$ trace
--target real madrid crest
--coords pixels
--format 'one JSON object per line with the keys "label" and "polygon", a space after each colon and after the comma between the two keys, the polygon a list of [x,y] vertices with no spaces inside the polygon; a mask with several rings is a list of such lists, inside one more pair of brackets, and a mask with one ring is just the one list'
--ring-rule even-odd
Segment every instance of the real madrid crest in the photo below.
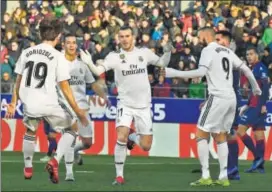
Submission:
{"label": "real madrid crest", "polygon": [[142,62],[143,62],[143,57],[141,56],[139,56],[139,61]]}
{"label": "real madrid crest", "polygon": [[120,59],[123,59],[121,60],[125,59],[125,55],[124,54],[120,54]]}
{"label": "real madrid crest", "polygon": [[125,59],[125,55],[124,54],[120,54],[120,58],[122,61],[122,63],[126,63]]}

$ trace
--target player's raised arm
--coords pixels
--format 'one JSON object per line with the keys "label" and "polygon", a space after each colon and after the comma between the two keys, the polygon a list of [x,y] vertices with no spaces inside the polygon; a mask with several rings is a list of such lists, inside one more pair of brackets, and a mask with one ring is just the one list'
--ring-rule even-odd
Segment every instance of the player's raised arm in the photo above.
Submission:
{"label": "player's raised arm", "polygon": [[5,115],[5,118],[13,118],[15,114],[16,106],[19,99],[19,91],[22,78],[22,75],[24,70],[23,55],[24,51],[19,58],[15,66],[15,73],[17,74],[16,81],[14,87],[12,96],[11,103],[7,105],[7,111]]}
{"label": "player's raised arm", "polygon": [[87,65],[89,69],[94,75],[99,76],[105,72],[106,72],[105,66],[104,68],[102,65],[97,65],[99,66],[94,65],[92,58],[92,57],[88,51],[83,51],[81,48],[80,53],[80,55],[83,62]]}
{"label": "player's raised arm", "polygon": [[201,77],[205,76],[209,68],[211,61],[212,57],[209,52],[208,49],[203,49],[203,51],[202,51],[198,69],[189,71],[181,71],[170,68],[166,68],[165,71],[165,75],[166,77],[175,78],[173,77],[182,78],[192,78]]}
{"label": "player's raised arm", "polygon": [[261,95],[262,93],[262,92],[252,72],[248,66],[239,58],[238,57],[236,54],[233,54],[234,63],[233,64],[234,68],[238,69],[244,73],[244,74],[247,78],[252,88],[252,91],[254,95]]}
{"label": "player's raised arm", "polygon": [[168,44],[167,44],[163,46],[163,52],[164,52],[162,56],[160,57],[150,50],[151,49],[146,48],[145,53],[148,60],[148,64],[160,67],[167,67],[170,61],[171,57],[172,45]]}

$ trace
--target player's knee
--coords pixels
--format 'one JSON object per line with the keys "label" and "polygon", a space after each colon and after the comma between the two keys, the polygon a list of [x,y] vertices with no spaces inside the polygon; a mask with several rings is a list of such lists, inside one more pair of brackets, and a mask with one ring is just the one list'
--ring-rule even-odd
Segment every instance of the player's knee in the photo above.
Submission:
{"label": "player's knee", "polygon": [[149,151],[151,149],[153,137],[151,136],[141,136],[140,144],[141,148],[145,151]]}
{"label": "player's knee", "polygon": [[243,137],[246,133],[247,128],[244,126],[239,126],[236,132],[239,137]]}
{"label": "player's knee", "polygon": [[118,134],[117,136],[117,140],[123,143],[127,143],[128,141],[128,136],[127,138],[125,134]]}
{"label": "player's knee", "polygon": [[260,130],[256,131],[254,131],[254,136],[255,140],[258,140],[256,141],[260,140],[264,140],[265,138],[265,136],[264,131]]}
{"label": "player's knee", "polygon": [[87,149],[91,147],[92,145],[92,138],[83,138],[82,141],[85,149]]}
{"label": "player's knee", "polygon": [[49,138],[47,139],[55,139],[56,138],[56,134],[54,133],[49,133],[47,137]]}
{"label": "player's knee", "polygon": [[145,151],[149,151],[151,148],[151,144],[145,144],[147,145],[143,144],[142,147],[143,150]]}

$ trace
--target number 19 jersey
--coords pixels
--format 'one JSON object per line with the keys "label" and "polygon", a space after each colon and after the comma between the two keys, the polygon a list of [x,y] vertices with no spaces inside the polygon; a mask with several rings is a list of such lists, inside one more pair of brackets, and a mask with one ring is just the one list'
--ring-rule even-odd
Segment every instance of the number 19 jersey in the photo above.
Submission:
{"label": "number 19 jersey", "polygon": [[225,97],[233,97],[235,94],[233,87],[233,72],[232,74],[233,69],[237,69],[242,66],[243,62],[239,59],[233,51],[214,42],[212,42],[206,47],[202,50],[199,66],[207,67],[208,71],[206,75],[208,87],[209,94],[216,96]]}
{"label": "number 19 jersey", "polygon": [[51,46],[43,43],[36,46],[27,49],[23,51],[19,59],[16,64],[15,73],[22,75],[22,78],[19,91],[19,96],[24,105],[24,112],[25,112],[32,116],[38,117],[38,116],[42,117],[51,110],[52,111],[55,107],[59,107],[57,90],[57,84],[62,81],[70,79],[70,73],[67,61],[64,56],[64,55]]}

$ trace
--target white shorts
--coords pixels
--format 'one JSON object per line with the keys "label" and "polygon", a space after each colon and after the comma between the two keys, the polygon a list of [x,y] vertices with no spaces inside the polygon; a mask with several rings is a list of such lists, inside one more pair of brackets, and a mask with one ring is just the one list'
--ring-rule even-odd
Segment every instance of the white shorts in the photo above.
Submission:
{"label": "white shorts", "polygon": [[77,122],[78,127],[78,131],[79,135],[80,136],[84,138],[88,138],[93,137],[93,128],[91,124],[91,119],[88,111],[86,111],[86,116],[89,122],[89,125],[86,127],[82,125],[80,121]]}
{"label": "white shorts", "polygon": [[229,132],[232,126],[235,116],[236,110],[236,106],[237,102],[235,96],[230,98],[222,98],[211,95],[210,95],[208,99],[202,109],[201,112],[198,122],[197,127],[201,130],[211,133],[220,133]]}
{"label": "white shorts", "polygon": [[136,129],[136,133],[138,134],[147,135],[153,135],[152,124],[151,108],[149,107],[137,109],[138,108],[132,108],[118,103],[117,106],[116,126],[116,127],[123,126],[130,128],[133,121]]}
{"label": "white shorts", "polygon": [[30,113],[24,114],[23,122],[25,126],[29,129],[33,131],[36,131],[41,120],[44,120],[48,122],[52,129],[53,129],[58,132],[60,132],[64,129],[69,128],[77,121],[77,119],[74,114],[74,113],[70,108],[65,106],[66,105],[57,105],[53,107],[50,107],[50,110],[46,111],[44,111],[40,114],[35,113],[35,115]]}

